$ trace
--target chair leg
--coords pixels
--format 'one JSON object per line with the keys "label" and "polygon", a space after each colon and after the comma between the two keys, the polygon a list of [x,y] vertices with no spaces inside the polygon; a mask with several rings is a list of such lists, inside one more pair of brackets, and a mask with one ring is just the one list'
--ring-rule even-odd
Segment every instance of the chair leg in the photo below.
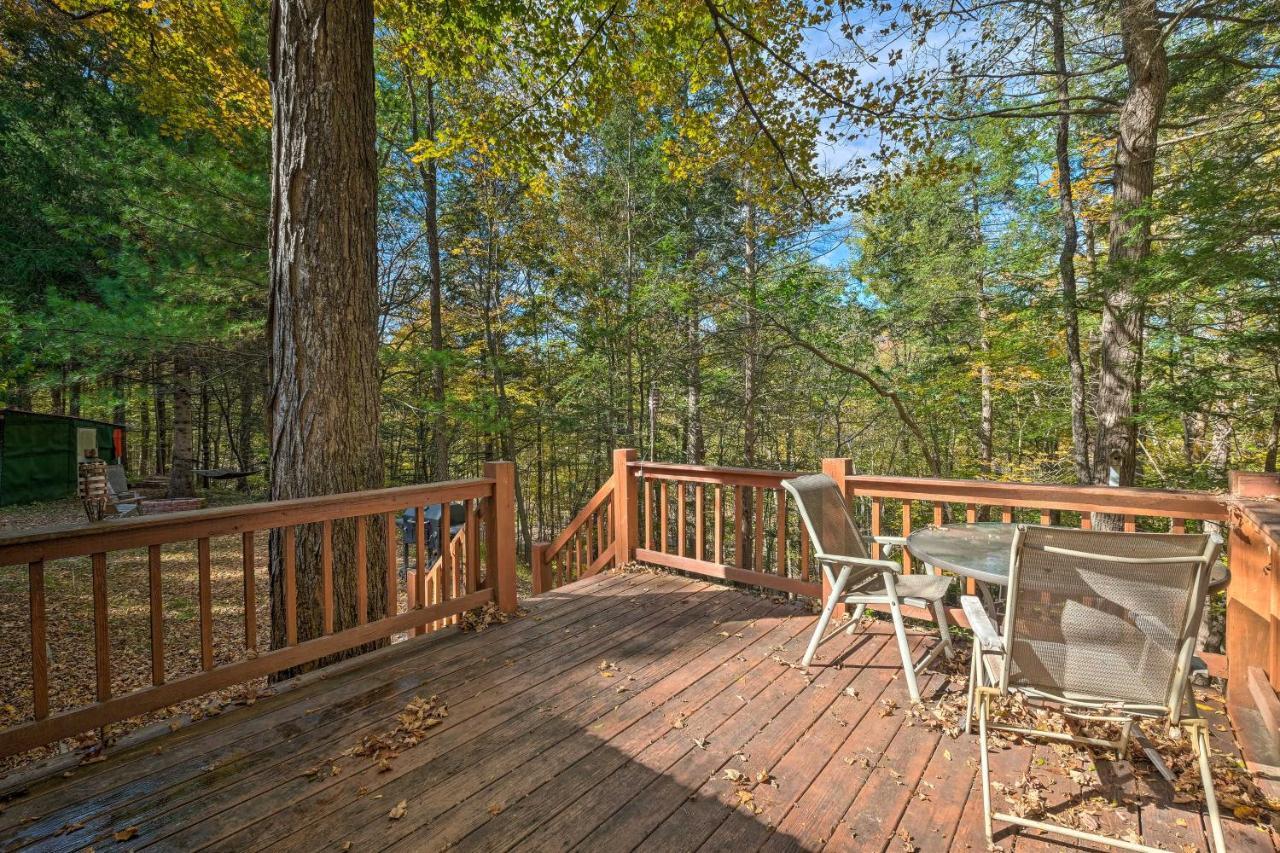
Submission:
{"label": "chair leg", "polygon": [[979,685],[980,669],[980,649],[977,640],[975,639],[971,661],[970,675],[968,687],[965,721],[965,734],[970,735],[972,728],[974,705],[974,696]]}
{"label": "chair leg", "polygon": [[949,630],[949,623],[947,618],[945,605],[943,601],[940,599],[933,602],[932,606],[940,632],[944,653],[948,660],[955,658]]}
{"label": "chair leg", "polygon": [[1205,791],[1206,809],[1208,813],[1215,853],[1225,853],[1226,848],[1216,794],[1214,789],[1210,759],[1210,745],[1207,725],[1201,722],[1196,725],[1197,733],[1196,743],[1202,782]]}
{"label": "chair leg", "polygon": [[850,636],[858,629],[862,617],[866,608],[866,604],[856,604],[851,612],[849,625],[845,629],[846,634]]}
{"label": "chair leg", "polygon": [[985,694],[978,702],[979,745],[983,800],[984,822],[984,829],[989,848],[993,843],[993,836],[992,813],[990,791],[990,775],[988,755],[987,706],[987,698]]}
{"label": "chair leg", "polygon": [[905,678],[912,703],[921,702],[920,695],[914,670],[914,664],[910,650],[900,605],[895,596],[890,596],[890,607],[896,638],[903,664]]}
{"label": "chair leg", "polygon": [[808,668],[824,636],[835,609],[838,605],[843,590],[844,582],[848,574],[847,570],[841,572],[840,577],[832,585],[832,590],[820,616],[811,639],[802,660],[802,666]]}

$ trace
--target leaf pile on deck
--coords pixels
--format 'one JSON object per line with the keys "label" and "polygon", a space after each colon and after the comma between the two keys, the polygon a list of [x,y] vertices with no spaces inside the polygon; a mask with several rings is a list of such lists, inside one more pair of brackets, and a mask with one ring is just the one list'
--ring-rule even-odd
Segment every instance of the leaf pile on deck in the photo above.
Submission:
{"label": "leaf pile on deck", "polygon": [[459,616],[459,630],[464,632],[473,631],[478,633],[495,624],[504,624],[512,618],[525,615],[527,611],[519,608],[515,614],[509,614],[501,610],[496,603],[491,601],[480,607],[465,612]]}
{"label": "leaf pile on deck", "polygon": [[426,737],[429,730],[441,724],[448,715],[447,707],[435,694],[428,698],[414,697],[396,717],[397,725],[388,732],[365,735],[358,745],[349,748],[341,753],[342,757],[365,757],[374,759],[380,772],[390,771],[393,760],[403,751],[417,745]]}
{"label": "leaf pile on deck", "polygon": [[[1089,832],[1099,832],[1101,814],[1110,813],[1122,821],[1128,818],[1125,801],[1115,802],[1099,794],[1083,797],[1069,807],[1056,807],[1050,816],[1045,813],[1044,780],[1029,774],[1012,781],[993,780],[994,792],[1005,799],[1013,812],[1024,817],[1047,820]],[[944,690],[909,709],[908,725],[921,724],[957,739],[964,731],[970,651],[962,646],[953,660],[938,659],[933,666],[947,676]],[[1262,825],[1280,826],[1280,802],[1268,801],[1235,756],[1214,752],[1211,763],[1220,806],[1240,820],[1250,820]],[[1138,727],[1174,775],[1175,802],[1200,803],[1204,800],[1198,766],[1189,738],[1160,720],[1142,721]],[[992,722],[1050,732],[1069,732],[1110,739],[1117,737],[1116,729],[1106,724],[1071,722],[1060,713],[1027,704],[1022,695],[1015,694],[995,704]],[[1094,760],[1120,760],[1113,750],[1058,743],[1046,744],[1058,759],[1056,765],[1043,770],[1069,779],[1086,792],[1100,785]],[[1137,772],[1144,775],[1158,773],[1150,764],[1135,733],[1128,757]],[[989,737],[994,748],[1001,750],[1032,741],[1012,732],[992,730]],[[1138,841],[1136,829],[1120,833],[1127,840]],[[1211,711],[1203,696],[1196,697],[1201,711]]]}

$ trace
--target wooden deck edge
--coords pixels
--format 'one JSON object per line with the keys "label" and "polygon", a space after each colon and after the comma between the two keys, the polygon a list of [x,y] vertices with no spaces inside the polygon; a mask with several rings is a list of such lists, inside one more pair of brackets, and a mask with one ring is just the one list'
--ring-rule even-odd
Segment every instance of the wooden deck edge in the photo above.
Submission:
{"label": "wooden deck edge", "polygon": [[817,596],[821,594],[821,584],[762,572],[749,571],[734,567],[642,548],[636,550],[637,561],[711,577],[803,596]]}

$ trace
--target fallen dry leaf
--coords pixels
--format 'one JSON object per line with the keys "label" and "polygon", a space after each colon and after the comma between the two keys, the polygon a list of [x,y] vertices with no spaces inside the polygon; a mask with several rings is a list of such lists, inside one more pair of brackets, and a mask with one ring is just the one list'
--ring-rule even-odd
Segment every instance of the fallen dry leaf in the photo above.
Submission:
{"label": "fallen dry leaf", "polygon": [[388,814],[388,817],[392,820],[398,820],[404,817],[407,809],[407,800],[401,800],[392,808]]}

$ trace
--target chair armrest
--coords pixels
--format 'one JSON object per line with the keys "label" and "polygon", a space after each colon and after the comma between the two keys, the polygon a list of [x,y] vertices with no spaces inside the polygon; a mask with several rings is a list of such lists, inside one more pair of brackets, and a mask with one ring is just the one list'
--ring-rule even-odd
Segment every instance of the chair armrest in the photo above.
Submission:
{"label": "chair armrest", "polygon": [[890,560],[855,557],[851,556],[828,554],[824,554],[820,557],[821,562],[833,564],[839,566],[850,565],[874,568],[886,571],[901,572],[901,566],[897,563]]}
{"label": "chair armrest", "polygon": [[891,553],[894,547],[905,549],[907,541],[905,537],[891,536],[872,536],[874,542],[882,546],[882,555],[887,556]]}
{"label": "chair armrest", "polygon": [[1005,649],[1003,640],[999,635],[991,621],[989,616],[980,599],[974,596],[962,596],[960,600],[962,609],[968,621],[980,648],[985,651],[991,651],[1003,653]]}

